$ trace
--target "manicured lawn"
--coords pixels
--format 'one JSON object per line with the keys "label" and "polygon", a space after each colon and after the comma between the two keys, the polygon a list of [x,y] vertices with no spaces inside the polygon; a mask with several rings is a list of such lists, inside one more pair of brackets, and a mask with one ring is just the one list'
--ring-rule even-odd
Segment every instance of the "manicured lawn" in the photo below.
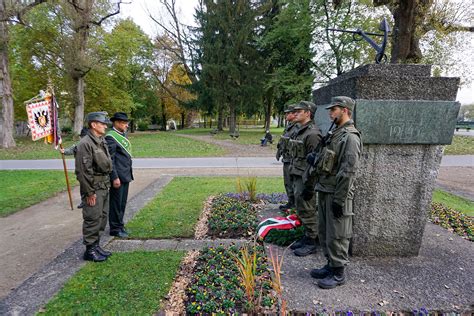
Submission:
{"label": "manicured lawn", "polygon": [[[33,142],[30,137],[15,138],[16,143],[16,147],[7,149],[0,149],[0,160],[27,159],[29,160],[34,159],[60,159],[61,155],[58,150],[55,150],[53,145],[49,144],[45,144],[43,140],[40,140]],[[75,143],[72,139],[73,138],[68,136],[63,138],[63,145],[65,149]],[[66,156],[67,158],[73,156]]]}
{"label": "manicured lawn", "polygon": [[[236,192],[236,178],[218,177],[176,177],[164,189],[129,222],[126,226],[131,238],[171,238],[178,237],[189,238],[193,236],[194,232],[194,228],[203,206],[203,203],[209,195],[214,195],[218,193],[231,192]],[[282,177],[275,177],[273,178],[258,178],[257,183],[257,192],[261,193],[284,192],[283,181]]]}
{"label": "manicured lawn", "polygon": [[[243,129],[243,128],[239,130],[239,137],[233,141],[235,141],[240,144],[246,144],[244,145],[253,144],[260,144],[260,139],[264,136],[265,132],[263,128],[255,128]],[[198,129],[188,129],[177,131],[181,134],[198,135],[211,135],[210,132],[213,129],[205,129],[202,128]],[[283,132],[283,128],[271,128],[270,131],[273,136],[274,141],[273,145],[275,148],[279,138]],[[226,129],[223,131],[218,133],[213,136],[215,139],[224,140],[231,140],[228,129]]]}
{"label": "manicured lawn", "polygon": [[450,208],[463,213],[470,216],[474,216],[474,202],[458,196],[449,193],[441,190],[434,190],[432,201],[437,203],[441,203]]}
{"label": "manicured lawn", "polygon": [[[0,217],[4,217],[18,211],[51,197],[67,188],[63,171],[39,170],[15,170],[11,171],[7,170],[0,170],[0,181],[2,188],[0,191]],[[78,184],[73,173],[69,173],[70,186]]]}
{"label": "manicured lawn", "polygon": [[453,137],[453,141],[451,145],[447,145],[445,148],[444,154],[447,155],[473,155],[474,153],[474,137],[468,136],[464,136],[456,135]]}
{"label": "manicured lawn", "polygon": [[160,309],[161,300],[168,292],[181,260],[184,255],[183,251],[160,251],[158,252],[140,252],[114,253],[105,263],[89,263],[68,281],[64,287],[45,307],[40,314],[54,315],[152,315]]}
{"label": "manicured lawn", "polygon": [[134,157],[201,157],[218,156],[223,154],[224,150],[217,146],[208,143],[182,137],[176,135],[172,132],[152,132],[148,133],[140,133],[130,134],[130,140],[132,144],[132,148]]}
{"label": "manicured lawn", "polygon": [[[223,154],[225,151],[217,146],[211,144],[177,136],[170,132],[138,132],[129,135],[132,145],[133,156],[137,158],[150,157],[199,157],[218,156]],[[58,151],[54,150],[53,146],[45,144],[42,140],[34,142],[29,138],[16,138],[17,147],[8,149],[0,149],[0,160],[21,159],[58,159],[61,157]],[[65,137],[62,145],[66,148],[75,143],[71,137]],[[73,156],[66,156],[72,160]]]}

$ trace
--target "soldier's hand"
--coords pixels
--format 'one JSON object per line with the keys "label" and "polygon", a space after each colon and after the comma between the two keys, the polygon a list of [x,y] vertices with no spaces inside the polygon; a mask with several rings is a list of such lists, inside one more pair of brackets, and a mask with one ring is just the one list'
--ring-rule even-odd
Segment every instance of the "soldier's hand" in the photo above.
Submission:
{"label": "soldier's hand", "polygon": [[279,151],[277,151],[276,156],[276,160],[279,161],[281,157],[281,155]]}
{"label": "soldier's hand", "polygon": [[120,179],[118,178],[114,180],[113,179],[113,183],[112,181],[113,188],[118,189],[121,185]]}
{"label": "soldier's hand", "polygon": [[314,190],[306,188],[304,188],[302,192],[302,196],[303,200],[308,201],[312,199],[314,195]]}
{"label": "soldier's hand", "polygon": [[86,202],[88,206],[95,206],[96,202],[96,194],[92,194],[94,195],[88,196],[86,198]]}
{"label": "soldier's hand", "polygon": [[339,218],[343,216],[343,206],[335,202],[332,202],[332,209],[334,217],[338,219]]}
{"label": "soldier's hand", "polygon": [[306,158],[307,163],[312,166],[313,166],[316,158],[316,154],[313,152],[309,154],[308,154]]}

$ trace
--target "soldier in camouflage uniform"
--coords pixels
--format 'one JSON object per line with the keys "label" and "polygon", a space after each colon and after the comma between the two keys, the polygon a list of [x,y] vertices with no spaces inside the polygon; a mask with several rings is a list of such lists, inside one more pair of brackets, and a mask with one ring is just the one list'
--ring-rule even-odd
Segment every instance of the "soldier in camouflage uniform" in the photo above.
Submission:
{"label": "soldier in camouflage uniform", "polygon": [[80,185],[80,193],[84,204],[83,211],[83,242],[86,246],[86,250],[84,254],[84,260],[97,262],[104,261],[112,254],[99,246],[100,238],[104,231],[107,223],[109,203],[110,174],[112,170],[112,161],[104,137],[107,126],[110,122],[106,116],[106,112],[92,112],[87,115],[89,130],[87,135],[81,139],[77,147],[75,159],[75,172]]}
{"label": "soldier in camouflage uniform", "polygon": [[296,256],[306,256],[316,252],[316,246],[318,235],[318,220],[316,208],[316,199],[314,191],[314,187],[305,185],[303,181],[303,176],[308,165],[306,158],[317,146],[321,139],[321,134],[319,130],[313,122],[313,119],[316,107],[313,103],[306,101],[301,101],[294,106],[295,116],[295,121],[298,125],[297,132],[293,134],[290,140],[290,144],[291,162],[289,171],[295,197],[295,201],[297,214],[301,220],[305,230],[305,234],[303,238],[293,244],[290,248],[293,249]]}
{"label": "soldier in camouflage uniform", "polygon": [[360,132],[354,127],[354,123],[351,118],[355,105],[355,101],[348,97],[343,96],[332,98],[331,104],[327,107],[331,120],[334,120],[337,127],[330,136],[326,146],[322,148],[315,163],[317,180],[315,188],[318,193],[319,238],[324,254],[328,262],[323,268],[311,270],[311,276],[318,279],[318,286],[325,289],[331,289],[346,282],[344,271],[345,267],[349,262],[348,254],[352,228],[354,184],[356,173],[359,163],[362,146]]}
{"label": "soldier in camouflage uniform", "polygon": [[296,123],[294,121],[295,118],[294,105],[290,105],[284,112],[286,113],[286,119],[288,123],[281,137],[277,146],[277,151],[276,156],[277,162],[282,157],[284,184],[288,200],[287,204],[279,206],[280,210],[284,210],[295,207],[295,201],[293,189],[293,185],[291,181],[289,172],[290,166],[291,158],[289,150],[289,141],[293,133],[297,131]]}

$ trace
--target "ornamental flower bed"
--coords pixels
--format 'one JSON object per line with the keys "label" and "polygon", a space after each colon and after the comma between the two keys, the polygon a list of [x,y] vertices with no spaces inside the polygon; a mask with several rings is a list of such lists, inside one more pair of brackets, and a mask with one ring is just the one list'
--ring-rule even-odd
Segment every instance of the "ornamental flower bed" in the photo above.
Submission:
{"label": "ornamental flower bed", "polygon": [[434,224],[437,224],[452,231],[466,239],[474,242],[474,217],[466,215],[450,208],[441,203],[432,203],[430,214],[431,220]]}
{"label": "ornamental flower bed", "polygon": [[256,210],[251,203],[241,196],[236,194],[222,194],[215,197],[212,202],[211,211],[208,221],[208,236],[222,238],[236,238],[254,236],[257,222]]}
{"label": "ornamental flower bed", "polygon": [[262,246],[257,245],[250,250],[251,253],[256,250],[256,281],[254,301],[257,304],[252,304],[247,297],[245,288],[241,280],[238,267],[235,259],[241,255],[239,248],[235,246],[231,246],[227,248],[220,246],[213,248],[205,248],[198,257],[197,262],[191,282],[186,291],[188,299],[186,305],[186,312],[190,314],[205,314],[222,315],[237,314],[255,312],[271,312],[275,310],[276,298],[272,295],[270,274],[267,268],[267,263],[264,251]]}

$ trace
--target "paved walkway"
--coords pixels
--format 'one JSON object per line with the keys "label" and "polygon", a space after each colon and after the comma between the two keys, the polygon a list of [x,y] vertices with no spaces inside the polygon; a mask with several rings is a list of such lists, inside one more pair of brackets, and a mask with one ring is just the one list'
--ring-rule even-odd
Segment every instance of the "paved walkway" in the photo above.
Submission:
{"label": "paved walkway", "polygon": [[[207,158],[135,158],[133,161],[134,169],[146,169],[201,168],[281,168],[282,163],[277,161],[274,157],[211,157]],[[60,159],[47,159],[45,160],[0,160],[0,170],[30,169],[61,170],[64,168]],[[449,156],[443,156],[441,166],[474,167],[474,155],[451,155]],[[67,159],[67,166],[69,170],[74,170],[74,159]]]}
{"label": "paved walkway", "polygon": [[[84,262],[80,259],[83,251],[83,246],[80,241],[81,231],[81,213],[77,211],[69,211],[66,192],[55,197],[5,218],[0,218],[0,260],[2,268],[0,272],[0,307],[0,315],[11,314],[32,315],[57,292],[65,281],[83,266]],[[144,159],[144,167],[136,167],[136,179],[131,186],[130,203],[126,214],[129,218],[152,198],[174,175],[208,176],[231,175],[281,176],[281,165],[273,159],[252,157],[248,160],[240,158],[202,158],[200,162],[193,160],[184,163],[178,159]],[[451,186],[457,182],[457,188],[467,188],[470,193],[474,192],[473,178],[474,167],[441,167],[439,177],[445,176]],[[124,242],[114,241],[109,246],[115,250],[137,247],[151,250],[165,247],[161,242],[153,241]],[[186,240],[172,242],[167,245],[173,248],[200,247],[205,241],[197,243]],[[176,167],[169,169],[149,169],[151,165],[164,162]],[[229,168],[218,167],[204,168],[209,163],[218,163],[220,160],[221,166],[228,164]],[[261,167],[244,167],[248,163],[260,159]],[[28,164],[32,161],[21,161],[22,164]],[[466,249],[467,254],[472,253],[472,249]],[[105,237],[105,242],[110,241],[111,237]],[[312,267],[312,261],[305,266]],[[466,279],[472,281],[472,275]],[[73,196],[78,197],[76,190]],[[4,166],[0,162],[0,169]],[[189,166],[185,170],[182,166]]]}
{"label": "paved walkway", "polygon": [[[17,308],[22,311],[21,315],[33,313],[43,304],[60,288],[61,284],[56,284],[55,277],[59,277],[58,281],[63,282],[83,265],[82,254],[84,248],[80,240],[82,235],[82,216],[80,210],[70,211],[67,194],[63,192],[52,198],[4,218],[0,218],[0,260],[1,264],[0,275],[0,298],[5,298],[0,303],[0,315],[4,315],[2,308],[11,311]],[[126,221],[130,218],[161,190],[174,176],[245,176],[249,175],[264,176],[281,176],[281,168],[218,168],[196,168],[192,169],[139,169],[134,171],[135,181],[130,184],[130,201],[127,206]],[[73,191],[74,206],[79,203],[79,194],[76,187]],[[25,290],[38,283],[39,288],[31,290]],[[34,308],[24,306],[29,300]],[[103,241],[109,241],[110,237],[104,236]],[[45,285],[44,292],[40,287]],[[62,274],[66,278],[61,280]]]}

